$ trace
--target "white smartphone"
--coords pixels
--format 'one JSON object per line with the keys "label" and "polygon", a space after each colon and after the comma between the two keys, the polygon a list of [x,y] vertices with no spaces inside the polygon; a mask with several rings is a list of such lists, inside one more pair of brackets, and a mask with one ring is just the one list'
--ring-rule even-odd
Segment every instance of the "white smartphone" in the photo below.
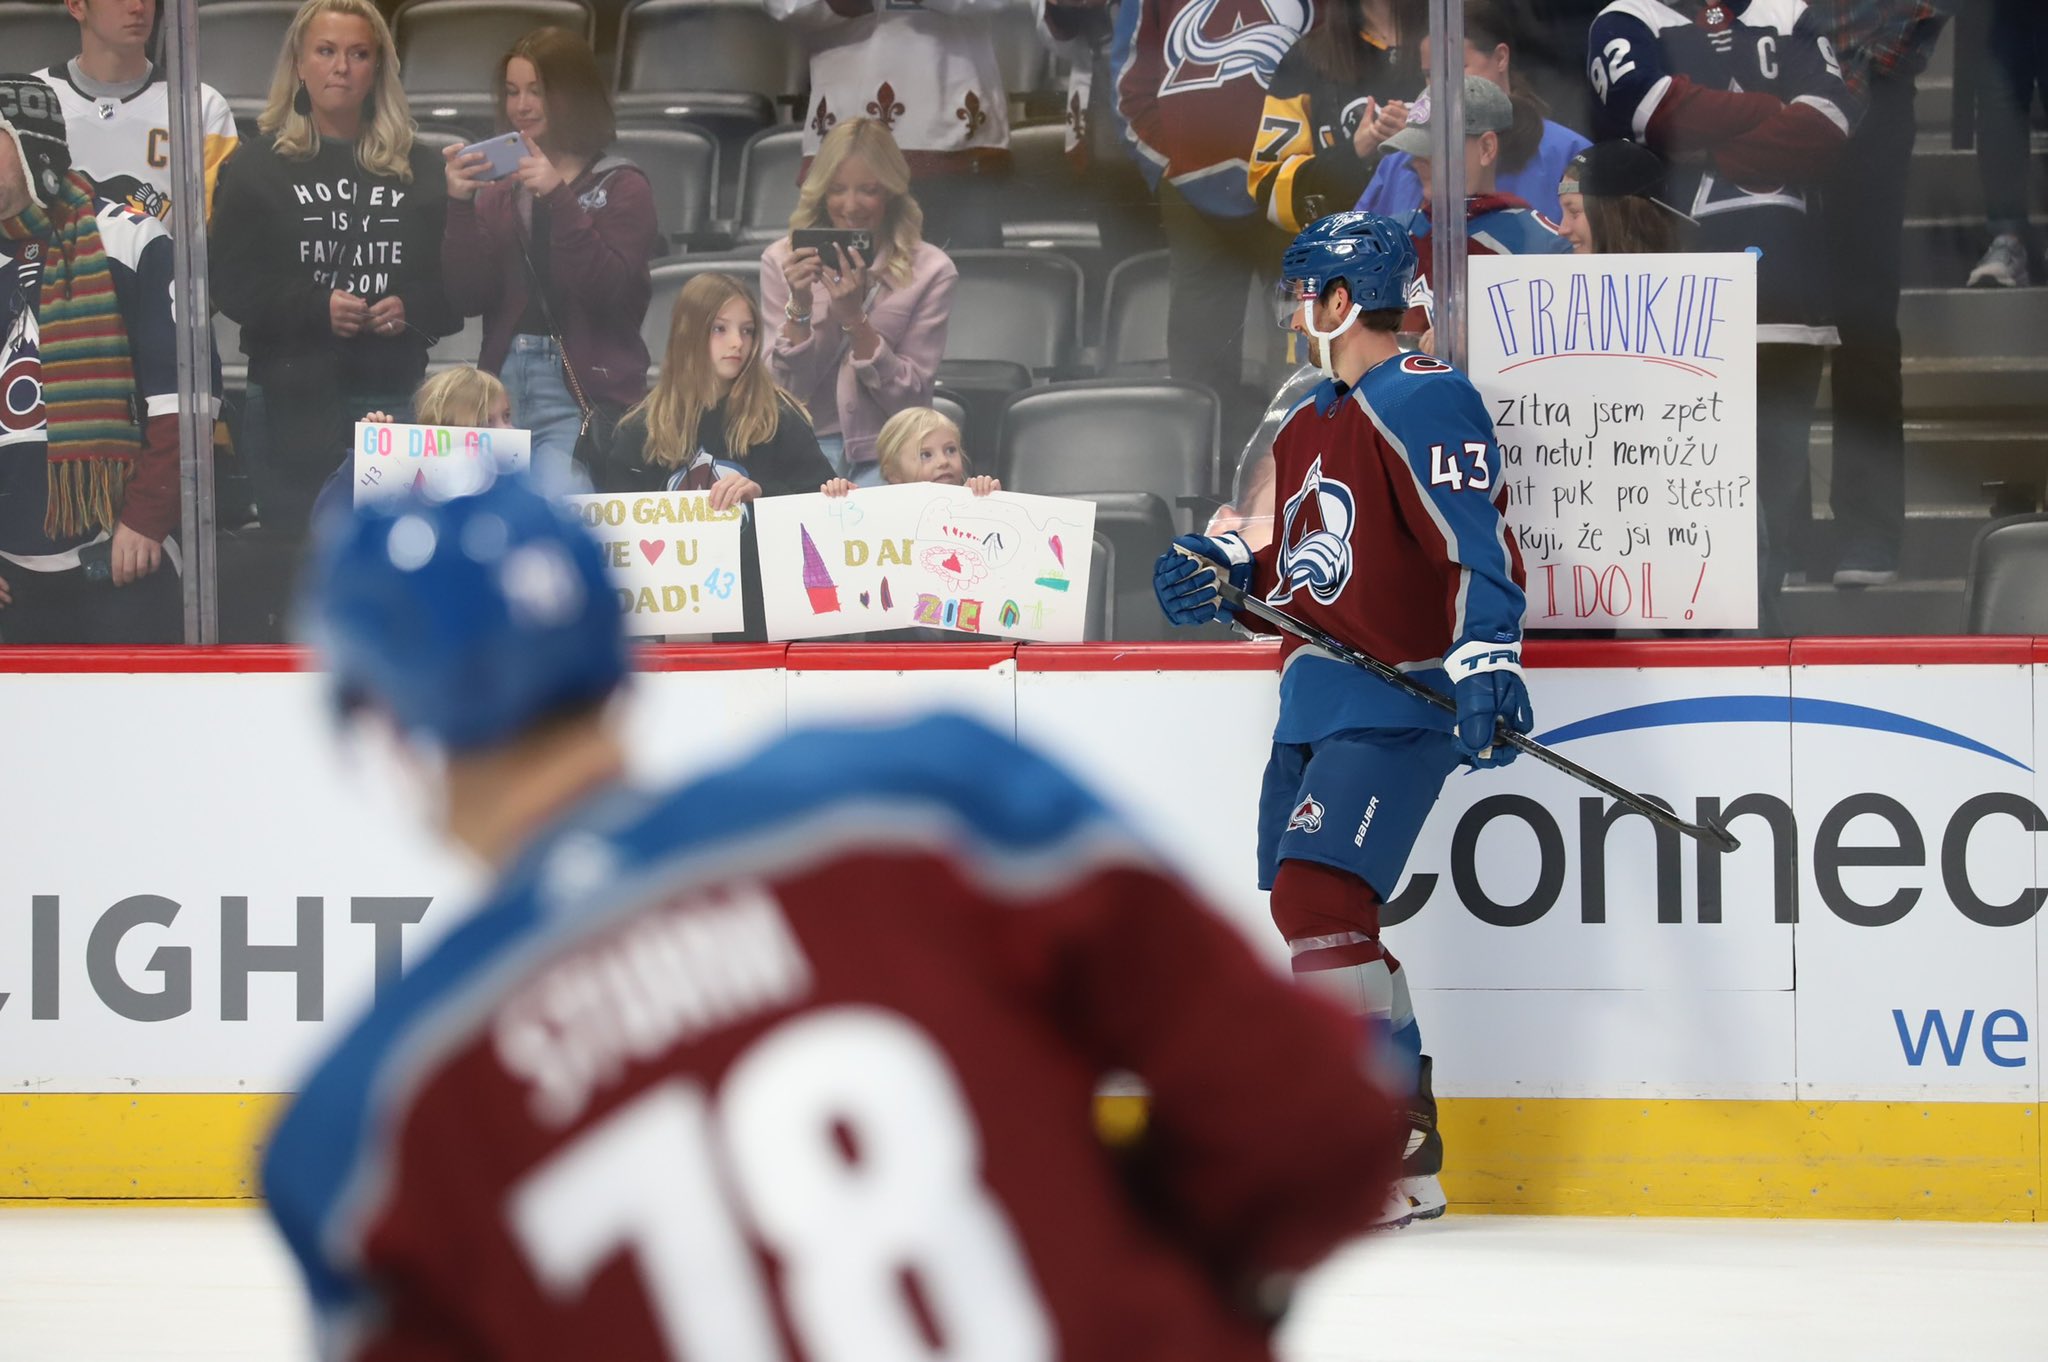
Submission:
{"label": "white smartphone", "polygon": [[516,173],[519,163],[528,153],[525,143],[520,133],[514,131],[463,146],[460,154],[480,153],[487,157],[488,165],[474,177],[487,182],[494,182]]}

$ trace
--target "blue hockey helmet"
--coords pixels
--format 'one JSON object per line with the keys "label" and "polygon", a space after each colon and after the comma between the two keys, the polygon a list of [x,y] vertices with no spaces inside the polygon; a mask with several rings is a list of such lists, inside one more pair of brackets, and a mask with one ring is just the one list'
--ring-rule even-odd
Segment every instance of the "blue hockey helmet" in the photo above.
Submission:
{"label": "blue hockey helmet", "polygon": [[548,500],[519,475],[502,475],[474,494],[439,501],[413,492],[386,503],[366,505],[327,527],[309,568],[301,610],[303,628],[333,680],[335,701],[345,712],[366,706],[385,711],[405,734],[459,752],[511,739],[534,722],[578,704],[599,701],[619,686],[629,666],[619,608],[598,543],[569,510]]}
{"label": "blue hockey helmet", "polygon": [[1392,219],[1373,213],[1346,211],[1321,217],[1299,232],[1283,255],[1282,276],[1277,288],[1280,325],[1288,328],[1304,301],[1320,298],[1334,283],[1343,282],[1359,311],[1406,308],[1416,266],[1416,253],[1408,231]]}

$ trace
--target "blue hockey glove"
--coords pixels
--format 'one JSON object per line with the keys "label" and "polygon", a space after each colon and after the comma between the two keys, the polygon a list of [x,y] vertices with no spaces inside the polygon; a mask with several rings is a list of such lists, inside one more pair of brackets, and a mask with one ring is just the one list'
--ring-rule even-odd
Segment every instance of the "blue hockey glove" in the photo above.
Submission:
{"label": "blue hockey glove", "polygon": [[1462,760],[1479,769],[1507,765],[1519,754],[1515,748],[1493,742],[1497,724],[1505,723],[1511,731],[1527,733],[1533,725],[1533,711],[1519,663],[1520,641],[1494,642],[1475,638],[1453,650],[1444,661],[1453,683],[1458,712],[1453,741]]}
{"label": "blue hockey glove", "polygon": [[[1200,625],[1216,619],[1227,613],[1215,584],[1215,572],[1226,571],[1230,582],[1241,590],[1249,590],[1253,571],[1251,551],[1239,535],[1232,533],[1213,538],[1196,535],[1179,536],[1155,563],[1154,592],[1168,620],[1176,626]],[[1184,548],[1200,557],[1195,557],[1179,551]]]}

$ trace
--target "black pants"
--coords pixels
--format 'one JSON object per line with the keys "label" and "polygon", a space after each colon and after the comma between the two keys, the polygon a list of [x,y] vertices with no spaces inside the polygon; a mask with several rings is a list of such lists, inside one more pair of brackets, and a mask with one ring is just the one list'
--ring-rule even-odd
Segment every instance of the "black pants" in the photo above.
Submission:
{"label": "black pants", "polygon": [[1988,57],[1979,93],[1978,164],[1991,230],[2028,235],[2028,186],[2032,167],[2029,140],[2030,110],[2037,87],[2048,97],[2048,7],[2039,0],[1993,0]]}
{"label": "black pants", "polygon": [[1760,541],[1760,624],[1765,633],[1778,633],[1776,606],[1784,573],[1805,569],[1811,517],[1811,484],[1808,456],[1810,430],[1826,353],[1820,346],[1761,343],[1757,354],[1759,535]]}
{"label": "black pants", "polygon": [[1169,249],[1168,364],[1170,377],[1211,387],[1223,406],[1222,449],[1239,450],[1256,425],[1266,395],[1244,385],[1245,326],[1248,292],[1255,276],[1277,275],[1280,258],[1290,239],[1255,213],[1233,218],[1214,217],[1197,210],[1170,184],[1162,183],[1159,192],[1161,219]]}
{"label": "black pants", "polygon": [[0,580],[5,580],[13,603],[0,608],[0,644],[178,644],[183,638],[181,582],[166,556],[157,571],[140,580],[118,588],[109,581],[89,582],[81,568],[57,572],[32,572],[0,558]]}
{"label": "black pants", "polygon": [[1899,311],[1906,186],[1916,131],[1914,84],[1909,79],[1879,79],[1870,85],[1868,110],[1825,185],[1823,224],[1840,345],[1833,355],[1831,380],[1834,433],[1830,503],[1835,518],[1841,562],[1870,567],[1897,567],[1904,519],[1904,444]]}

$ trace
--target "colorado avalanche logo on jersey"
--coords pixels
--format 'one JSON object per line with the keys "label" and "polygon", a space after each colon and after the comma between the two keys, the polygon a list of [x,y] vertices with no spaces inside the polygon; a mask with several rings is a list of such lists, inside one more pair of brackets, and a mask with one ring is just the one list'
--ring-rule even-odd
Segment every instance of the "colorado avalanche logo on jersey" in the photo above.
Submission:
{"label": "colorado avalanche logo on jersey", "polygon": [[1197,89],[1215,88],[1248,75],[1265,88],[1281,60],[1308,27],[1311,16],[1307,0],[1193,0],[1170,23],[1163,43],[1167,73],[1159,88],[1162,95]]}
{"label": "colorado avalanche logo on jersey", "polygon": [[1323,476],[1320,456],[1311,465],[1300,488],[1285,504],[1276,573],[1279,583],[1266,600],[1277,606],[1291,602],[1297,590],[1306,587],[1314,601],[1327,607],[1338,599],[1353,573],[1353,557],[1349,537],[1355,518],[1355,499],[1349,486]]}
{"label": "colorado avalanche logo on jersey", "polygon": [[1298,830],[1312,835],[1320,831],[1323,825],[1325,808],[1310,794],[1293,811],[1287,826],[1290,831]]}
{"label": "colorado avalanche logo on jersey", "polygon": [[[0,342],[0,445],[41,439],[46,422],[38,323],[32,308],[23,307]],[[40,264],[33,262],[18,263],[0,257],[0,291],[31,297],[40,289]]]}

